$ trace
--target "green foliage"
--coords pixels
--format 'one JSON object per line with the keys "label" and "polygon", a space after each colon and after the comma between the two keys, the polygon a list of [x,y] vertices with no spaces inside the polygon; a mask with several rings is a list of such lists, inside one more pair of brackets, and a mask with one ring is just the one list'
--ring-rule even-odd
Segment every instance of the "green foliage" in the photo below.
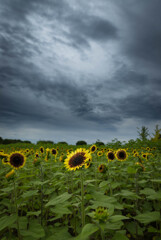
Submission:
{"label": "green foliage", "polygon": [[[161,169],[161,161],[160,140],[155,142],[147,139],[145,142],[139,139],[127,142],[127,143],[116,140],[106,146],[102,145],[99,150],[103,153],[102,157],[97,155],[98,150],[92,154],[92,165],[88,168],[84,168],[74,171],[68,171],[65,167],[64,162],[59,160],[62,155],[65,160],[68,152],[75,151],[79,145],[77,147],[60,143],[54,145],[50,143],[39,144],[19,143],[4,145],[0,145],[0,150],[9,155],[13,151],[18,150],[22,151],[26,156],[26,164],[22,169],[16,170],[14,174],[10,177],[6,178],[6,174],[11,171],[11,167],[0,160],[0,175],[1,179],[0,198],[0,239],[6,240],[11,239],[15,240],[19,239],[24,240],[56,240],[60,239],[75,240],[98,240],[105,239],[114,240],[141,239],[143,240],[152,239],[155,235],[159,240],[161,231],[161,179],[160,175]],[[126,149],[128,156],[126,161],[121,162],[116,159],[108,162],[106,154],[109,148],[115,151],[121,147]],[[98,165],[103,164],[107,167],[107,171],[104,175],[98,171]],[[53,156],[50,151],[53,148],[58,149],[57,155]],[[39,153],[38,164],[34,163],[36,151]],[[46,153],[46,148],[48,148],[49,156],[48,161],[45,161]],[[44,146],[44,153],[40,155],[40,146]],[[82,223],[83,210],[84,210],[85,220],[84,226]],[[148,154],[148,159],[143,159],[142,153]],[[84,145],[84,148],[88,149],[92,146]],[[134,157],[134,152],[138,153],[138,157]]]}

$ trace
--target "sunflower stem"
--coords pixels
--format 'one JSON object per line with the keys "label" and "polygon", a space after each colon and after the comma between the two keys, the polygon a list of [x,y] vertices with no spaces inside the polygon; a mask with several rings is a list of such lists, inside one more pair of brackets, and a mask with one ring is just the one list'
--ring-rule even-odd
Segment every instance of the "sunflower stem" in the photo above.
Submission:
{"label": "sunflower stem", "polygon": [[16,213],[16,217],[17,217],[16,221],[17,227],[18,239],[21,240],[20,229],[19,224],[18,211],[17,196],[17,190],[15,184],[15,178],[13,182],[14,184],[14,201]]}
{"label": "sunflower stem", "polygon": [[84,227],[85,223],[85,216],[84,201],[84,175],[82,170],[81,175],[81,211],[82,225],[82,229]]}

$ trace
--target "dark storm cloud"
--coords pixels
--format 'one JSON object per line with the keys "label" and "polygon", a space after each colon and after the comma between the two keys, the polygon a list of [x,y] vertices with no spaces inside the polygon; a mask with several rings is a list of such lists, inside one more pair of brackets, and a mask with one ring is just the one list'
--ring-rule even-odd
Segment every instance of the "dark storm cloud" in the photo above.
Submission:
{"label": "dark storm cloud", "polygon": [[69,16],[66,20],[70,27],[70,32],[71,33],[67,34],[70,38],[74,40],[74,42],[75,46],[84,45],[89,46],[89,44],[88,40],[102,41],[102,42],[106,41],[110,39],[114,39],[118,37],[117,30],[117,29],[113,24],[106,20],[96,16],[92,16],[84,15],[82,12],[80,15],[76,15],[76,14]]}
{"label": "dark storm cloud", "polygon": [[122,5],[124,16],[126,19],[129,26],[127,35],[126,36],[126,40],[124,37],[124,41],[125,45],[124,48],[126,52],[129,56],[137,58],[139,60],[141,59],[147,62],[150,62],[154,64],[161,65],[161,32],[160,28],[161,16],[161,1],[157,0],[151,1],[142,0],[144,1],[126,1],[127,4]]}
{"label": "dark storm cloud", "polygon": [[[161,64],[161,33],[159,23],[161,19],[159,10],[161,6],[160,1],[149,2],[143,0],[137,5],[136,1],[131,0],[132,6],[128,3],[116,4],[122,12],[122,22],[114,21],[104,14],[88,11],[82,11],[78,2],[76,8],[72,7],[71,3],[64,0],[59,1],[53,0],[7,0],[0,2],[0,74],[0,122],[2,126],[6,126],[11,129],[18,128],[22,126],[30,126],[49,129],[78,129],[78,132],[92,130],[99,131],[111,130],[116,132],[119,125],[128,119],[139,120],[143,122],[159,121],[161,117],[161,76],[148,75],[146,63],[150,62],[155,66]],[[139,67],[144,71],[139,71],[135,66],[135,60],[142,61]],[[101,64],[106,71],[104,75],[99,68]],[[110,63],[115,70],[111,75]],[[106,1],[101,1],[102,6],[106,7]],[[80,56],[85,52],[83,61]],[[127,27],[122,28],[121,24]],[[126,61],[131,63],[126,65]],[[83,77],[88,80],[83,81]]]}

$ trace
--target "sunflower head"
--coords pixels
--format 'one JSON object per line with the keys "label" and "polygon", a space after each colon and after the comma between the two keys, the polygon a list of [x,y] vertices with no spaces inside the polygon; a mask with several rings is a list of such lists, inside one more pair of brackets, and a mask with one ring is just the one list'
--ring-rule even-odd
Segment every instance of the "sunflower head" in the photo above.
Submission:
{"label": "sunflower head", "polygon": [[97,146],[96,145],[92,145],[90,148],[90,152],[93,153],[97,150]]}
{"label": "sunflower head", "polygon": [[45,161],[48,161],[50,157],[50,149],[48,148],[47,147],[46,152]]}
{"label": "sunflower head", "polygon": [[37,158],[39,157],[39,153],[37,151],[35,154],[36,159]]}
{"label": "sunflower head", "polygon": [[58,149],[52,148],[51,151],[52,155],[56,156],[58,152]]}
{"label": "sunflower head", "polygon": [[124,149],[120,149],[116,151],[116,158],[120,161],[125,161],[126,160],[128,156],[126,150]]}
{"label": "sunflower head", "polygon": [[133,155],[134,157],[138,157],[139,155],[138,151],[137,153],[136,151]]}
{"label": "sunflower head", "polygon": [[105,164],[101,164],[100,166],[99,164],[98,171],[101,173],[105,173],[107,169]]}
{"label": "sunflower head", "polygon": [[90,158],[91,160],[91,156],[89,152],[85,149],[80,148],[73,152],[69,154],[65,160],[64,165],[65,163],[65,167],[69,170],[74,170],[78,169],[82,167],[87,163]]}
{"label": "sunflower head", "polygon": [[108,151],[107,154],[106,154],[109,161],[113,161],[115,158],[115,153],[112,151]]}
{"label": "sunflower head", "polygon": [[92,164],[92,159],[89,159],[88,162],[85,163],[85,167],[86,169],[90,167]]}
{"label": "sunflower head", "polygon": [[108,220],[107,219],[109,218],[109,213],[107,209],[102,207],[98,207],[95,211],[94,218],[100,221],[100,222],[104,222]]}
{"label": "sunflower head", "polygon": [[102,151],[98,151],[97,153],[97,157],[98,155],[99,157],[103,155],[103,152]]}
{"label": "sunflower head", "polygon": [[3,164],[8,164],[8,154],[0,153],[0,161],[1,159]]}
{"label": "sunflower head", "polygon": [[8,156],[8,160],[9,164],[13,169],[17,169],[21,168],[25,165],[26,159],[26,157],[24,156],[25,155],[19,152],[14,152],[12,153]]}
{"label": "sunflower head", "polygon": [[41,146],[40,149],[41,154],[45,153],[44,152],[44,147]]}
{"label": "sunflower head", "polygon": [[145,159],[147,159],[147,154],[146,153],[142,153],[142,157]]}

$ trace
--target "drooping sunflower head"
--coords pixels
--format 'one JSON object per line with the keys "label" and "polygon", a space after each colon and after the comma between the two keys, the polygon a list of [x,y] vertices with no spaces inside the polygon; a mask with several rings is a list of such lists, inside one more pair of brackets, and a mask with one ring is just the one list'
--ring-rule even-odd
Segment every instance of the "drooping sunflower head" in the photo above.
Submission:
{"label": "drooping sunflower head", "polygon": [[65,160],[64,165],[65,163],[65,167],[69,170],[74,170],[78,169],[82,167],[87,163],[90,158],[91,160],[91,156],[89,152],[85,149],[80,148],[73,152],[69,154]]}
{"label": "drooping sunflower head", "polygon": [[19,152],[13,152],[15,153],[11,153],[8,158],[9,164],[12,168],[17,169],[21,168],[25,165],[26,159],[26,157],[24,156],[25,155]]}
{"label": "drooping sunflower head", "polygon": [[112,151],[108,151],[107,154],[106,154],[109,161],[113,161],[115,158],[115,153]]}
{"label": "drooping sunflower head", "polygon": [[92,145],[90,148],[90,152],[93,153],[97,150],[97,146],[96,145]]}
{"label": "drooping sunflower head", "polygon": [[128,156],[126,150],[124,149],[120,149],[116,151],[116,156],[119,161],[125,161],[126,160]]}

